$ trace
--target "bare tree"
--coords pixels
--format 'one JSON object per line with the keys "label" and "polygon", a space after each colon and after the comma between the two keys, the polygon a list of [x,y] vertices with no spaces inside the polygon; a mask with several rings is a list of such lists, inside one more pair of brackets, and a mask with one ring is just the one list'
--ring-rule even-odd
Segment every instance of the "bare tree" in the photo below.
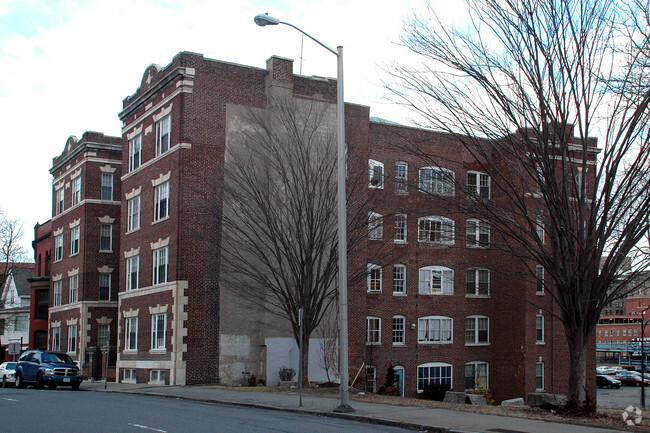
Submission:
{"label": "bare tree", "polygon": [[20,220],[9,217],[1,208],[0,211],[0,266],[2,266],[0,273],[3,284],[5,279],[16,263],[23,262],[27,257],[27,253],[25,249],[20,243],[23,235],[22,224]]}
{"label": "bare tree", "polygon": [[[457,207],[486,220],[502,239],[498,246],[522,261],[534,276],[537,263],[546,271],[546,289],[558,306],[570,354],[569,403],[588,408],[596,396],[587,395],[587,361],[601,309],[629,289],[628,281],[648,266],[648,253],[639,244],[648,233],[650,212],[650,178],[646,173],[650,158],[650,143],[647,126],[650,91],[647,78],[648,26],[648,2],[641,0],[621,3],[592,0],[467,0],[470,21],[463,29],[445,26],[430,7],[428,16],[414,17],[407,23],[402,41],[418,60],[417,65],[395,65],[390,71],[395,82],[388,85],[398,99],[421,115],[425,124],[455,135],[491,181],[492,199],[456,200]],[[465,193],[477,196],[477,186],[463,181],[456,184]],[[628,259],[633,259],[635,272],[622,276],[621,270]],[[408,150],[426,159],[425,151],[412,147]]]}
{"label": "bare tree", "polygon": [[[303,310],[303,380],[308,378],[309,338],[336,301],[337,252],[336,175],[336,140],[333,118],[333,105],[313,100],[278,97],[270,100],[265,109],[243,108],[236,134],[231,136],[226,154],[222,224],[222,267],[224,279],[232,287],[236,287],[238,296],[256,308],[261,309],[289,321],[295,342],[300,342],[299,309]],[[348,218],[348,234],[350,246],[367,234],[368,220],[367,206],[349,195],[349,207],[356,210]]]}
{"label": "bare tree", "polygon": [[321,353],[320,354],[319,364],[326,372],[328,382],[331,382],[330,374],[337,379],[339,378],[339,356],[338,333],[338,329],[334,321],[326,319],[321,326],[319,334],[320,338],[319,344]]}

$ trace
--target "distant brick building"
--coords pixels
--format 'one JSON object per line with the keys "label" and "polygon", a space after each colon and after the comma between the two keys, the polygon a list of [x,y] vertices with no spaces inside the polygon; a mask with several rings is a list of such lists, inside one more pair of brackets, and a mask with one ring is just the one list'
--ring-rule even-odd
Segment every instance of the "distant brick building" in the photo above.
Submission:
{"label": "distant brick building", "polygon": [[31,286],[30,309],[30,319],[29,324],[30,336],[29,349],[47,349],[48,345],[48,320],[49,298],[50,274],[52,242],[52,227],[50,220],[42,224],[37,224],[34,228],[34,238],[32,245],[34,252],[35,267],[34,274],[29,280]]}
{"label": "distant brick building", "polygon": [[[123,100],[121,139],[88,133],[79,141],[70,138],[63,154],[54,160],[52,293],[49,323],[51,347],[65,349],[78,356],[89,374],[93,369],[90,356],[110,328],[111,346],[117,346],[116,381],[178,385],[215,382],[237,384],[250,372],[271,382],[273,357],[279,354],[277,342],[292,337],[286,323],[252,312],[237,302],[237,288],[224,286],[221,273],[221,207],[227,149],[241,128],[243,108],[263,109],[273,95],[317,102],[333,110],[336,99],[336,81],[293,75],[293,61],[274,56],[260,69],[207,59],[199,54],[181,52],[164,68],[153,65],[146,69],[137,92]],[[455,194],[453,185],[446,185],[435,169],[396,149],[395,140],[410,140],[450,163],[443,169],[475,186],[476,194],[496,201],[504,198],[490,188],[490,180],[458,142],[448,135],[370,119],[368,107],[347,104],[345,120],[349,178],[361,173],[364,182],[348,184],[349,192],[365,194],[368,210],[368,239],[351,247],[348,269],[363,278],[350,278],[350,371],[358,386],[376,392],[389,365],[396,369],[402,395],[415,396],[426,383],[446,382],[456,390],[487,386],[497,400],[521,396],[532,391],[567,392],[568,354],[561,324],[553,318],[559,311],[545,290],[542,269],[535,280],[523,267],[504,270],[504,255],[491,245],[498,240],[483,221],[457,212],[433,195],[417,192],[420,187],[442,194]],[[111,200],[100,199],[103,173],[114,174]],[[105,226],[111,227],[111,250],[103,249]],[[99,278],[110,275],[108,293]],[[73,245],[78,241],[83,254]],[[83,274],[83,283],[74,278]]]}
{"label": "distant brick building", "polygon": [[[49,348],[66,352],[83,367],[85,376],[101,377],[104,363],[100,348],[115,347],[117,324],[117,293],[119,286],[119,276],[120,231],[122,152],[121,138],[105,136],[95,132],[87,132],[79,139],[71,136],[67,141],[62,154],[54,158],[50,172],[53,177],[52,202],[52,256],[49,305]],[[114,352],[108,361],[115,364]]]}

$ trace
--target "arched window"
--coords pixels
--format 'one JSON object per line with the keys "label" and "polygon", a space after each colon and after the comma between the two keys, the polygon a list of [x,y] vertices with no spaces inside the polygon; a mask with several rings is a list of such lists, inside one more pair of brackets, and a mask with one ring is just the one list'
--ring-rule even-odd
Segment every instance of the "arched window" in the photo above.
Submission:
{"label": "arched window", "polygon": [[453,365],[445,363],[432,362],[418,365],[417,386],[417,391],[422,392],[427,385],[434,384],[446,384],[453,389],[452,374]]}

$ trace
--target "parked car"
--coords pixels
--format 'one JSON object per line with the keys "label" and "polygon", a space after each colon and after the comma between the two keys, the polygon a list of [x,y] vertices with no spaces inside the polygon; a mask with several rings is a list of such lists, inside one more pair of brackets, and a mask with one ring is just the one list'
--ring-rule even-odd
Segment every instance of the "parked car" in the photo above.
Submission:
{"label": "parked car", "polygon": [[15,383],[16,363],[14,362],[5,362],[0,365],[0,377],[2,381],[2,387],[8,387],[10,383]]}
{"label": "parked car", "polygon": [[[620,381],[623,385],[631,385],[640,386],[642,382],[640,375],[626,372],[627,373],[622,373],[616,376],[616,379]],[[644,379],[645,385],[650,385],[650,379]]]}
{"label": "parked car", "polygon": [[597,386],[599,387],[616,388],[620,388],[622,384],[622,382],[609,375],[597,375]]}
{"label": "parked car", "polygon": [[607,375],[611,371],[611,367],[605,366],[600,366],[596,368],[596,371],[597,375]]}
{"label": "parked car", "polygon": [[51,389],[55,389],[59,386],[71,386],[73,390],[78,390],[83,380],[80,369],[68,355],[64,353],[50,351],[30,350],[21,355],[16,370],[16,387],[22,388],[29,384],[34,384],[37,389],[42,389],[46,384]]}

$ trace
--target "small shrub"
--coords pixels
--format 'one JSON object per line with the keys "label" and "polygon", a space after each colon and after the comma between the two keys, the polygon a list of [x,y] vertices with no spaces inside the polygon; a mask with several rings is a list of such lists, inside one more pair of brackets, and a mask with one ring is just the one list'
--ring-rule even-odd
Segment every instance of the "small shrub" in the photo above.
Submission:
{"label": "small shrub", "polygon": [[296,373],[295,369],[287,367],[282,367],[279,371],[279,376],[281,381],[292,381]]}
{"label": "small shrub", "polygon": [[430,383],[423,386],[423,392],[419,394],[419,398],[439,401],[443,401],[446,393],[448,391],[452,388],[447,384],[440,384]]}

